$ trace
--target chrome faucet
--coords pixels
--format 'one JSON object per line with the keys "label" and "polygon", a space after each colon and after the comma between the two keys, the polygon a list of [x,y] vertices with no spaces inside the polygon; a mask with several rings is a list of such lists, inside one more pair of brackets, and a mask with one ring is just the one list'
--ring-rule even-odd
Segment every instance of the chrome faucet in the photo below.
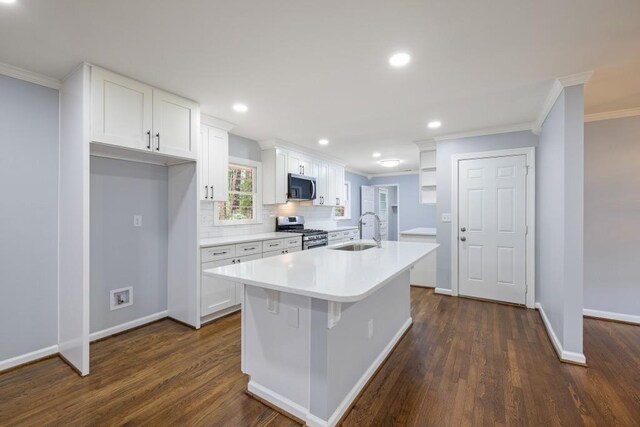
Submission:
{"label": "chrome faucet", "polygon": [[374,235],[373,239],[376,243],[378,248],[382,248],[381,241],[382,240],[381,233],[381,229],[382,223],[379,217],[376,213],[370,211],[362,214],[358,221],[358,226],[361,238],[362,238],[362,228],[363,218],[368,215],[373,215],[377,222],[377,226],[376,235]]}

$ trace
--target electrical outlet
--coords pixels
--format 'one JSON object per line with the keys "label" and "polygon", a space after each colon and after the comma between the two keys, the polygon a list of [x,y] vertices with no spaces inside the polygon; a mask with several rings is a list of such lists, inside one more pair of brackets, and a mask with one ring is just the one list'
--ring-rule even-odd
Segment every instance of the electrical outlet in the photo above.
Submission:
{"label": "electrical outlet", "polygon": [[112,290],[110,292],[110,309],[113,310],[122,308],[133,305],[133,300],[132,287],[128,287]]}
{"label": "electrical outlet", "polygon": [[451,221],[451,213],[443,213],[441,217],[441,221],[444,223],[450,223]]}
{"label": "electrical outlet", "polygon": [[374,329],[373,319],[370,319],[368,322],[368,337],[370,340],[373,336],[373,327]]}
{"label": "electrical outlet", "polygon": [[134,218],[134,227],[141,227],[142,225],[142,215],[135,215]]}

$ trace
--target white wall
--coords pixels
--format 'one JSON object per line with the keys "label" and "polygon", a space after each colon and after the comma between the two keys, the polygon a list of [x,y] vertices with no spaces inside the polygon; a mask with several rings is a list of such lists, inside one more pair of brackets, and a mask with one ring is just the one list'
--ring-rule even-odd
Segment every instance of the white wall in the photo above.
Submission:
{"label": "white wall", "polygon": [[[96,332],[156,313],[167,310],[167,246],[168,224],[167,214],[168,180],[167,167],[141,163],[95,157],[91,157],[91,248],[90,271],[91,276],[90,309],[90,332]],[[133,305],[110,311],[110,290],[133,286]],[[142,227],[133,227],[133,215],[143,215]]]}
{"label": "white wall", "polygon": [[[437,252],[437,288],[451,289],[451,223],[445,223],[441,221],[442,213],[451,213],[451,178],[452,170],[451,159],[453,155],[457,154],[538,146],[538,137],[530,131],[490,135],[437,142],[437,212],[436,218],[437,230],[437,240],[440,245]],[[403,214],[401,205],[400,210],[401,219]]]}
{"label": "white wall", "polygon": [[0,302],[0,361],[51,346],[57,345],[58,239],[58,170],[59,94],[56,90],[0,75],[0,142],[3,151],[0,157],[0,249],[0,287],[4,295]]}
{"label": "white wall", "polygon": [[585,124],[585,199],[584,308],[625,315],[640,316],[640,281],[638,277],[638,261],[640,257],[640,238],[637,229],[640,224],[640,175],[638,171],[640,164],[640,117],[627,118],[594,122]]}
{"label": "white wall", "polygon": [[536,228],[536,299],[546,318],[548,331],[561,357],[579,362],[584,360],[583,351],[582,308],[583,300],[583,200],[584,184],[583,85],[564,88],[543,124],[538,147],[536,194]]}

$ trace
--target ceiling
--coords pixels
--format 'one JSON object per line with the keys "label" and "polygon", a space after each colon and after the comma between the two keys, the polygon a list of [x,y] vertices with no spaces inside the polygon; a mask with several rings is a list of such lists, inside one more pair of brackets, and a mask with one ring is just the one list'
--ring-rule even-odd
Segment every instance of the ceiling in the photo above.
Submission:
{"label": "ceiling", "polygon": [[[99,1],[75,0],[18,0],[14,5],[0,5],[0,61],[60,79],[82,61],[88,61],[201,102],[203,112],[238,124],[233,133],[258,140],[278,138],[318,150],[344,160],[350,168],[369,173],[390,172],[376,164],[372,152],[404,161],[393,171],[417,168],[417,148],[413,141],[482,128],[533,122],[539,113],[555,77],[595,69],[586,93],[588,113],[640,105],[640,2],[636,0],[535,0],[523,1],[501,0],[470,1],[282,0],[223,1],[203,0],[121,0]],[[388,57],[396,51],[409,51],[413,59],[407,67],[395,70],[388,65]],[[247,103],[249,111],[241,115],[231,109],[235,102]],[[432,119],[442,120],[442,128],[430,131],[425,124]],[[321,148],[316,142],[322,137],[330,139],[330,144]]]}

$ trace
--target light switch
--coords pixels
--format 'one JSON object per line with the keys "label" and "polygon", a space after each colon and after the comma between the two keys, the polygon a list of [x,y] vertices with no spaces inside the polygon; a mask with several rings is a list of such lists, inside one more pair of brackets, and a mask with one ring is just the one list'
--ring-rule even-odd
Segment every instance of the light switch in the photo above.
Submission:
{"label": "light switch", "polygon": [[450,223],[451,221],[451,213],[443,213],[441,216],[441,221],[444,223]]}
{"label": "light switch", "polygon": [[134,218],[134,227],[141,227],[142,225],[142,215],[135,215]]}

